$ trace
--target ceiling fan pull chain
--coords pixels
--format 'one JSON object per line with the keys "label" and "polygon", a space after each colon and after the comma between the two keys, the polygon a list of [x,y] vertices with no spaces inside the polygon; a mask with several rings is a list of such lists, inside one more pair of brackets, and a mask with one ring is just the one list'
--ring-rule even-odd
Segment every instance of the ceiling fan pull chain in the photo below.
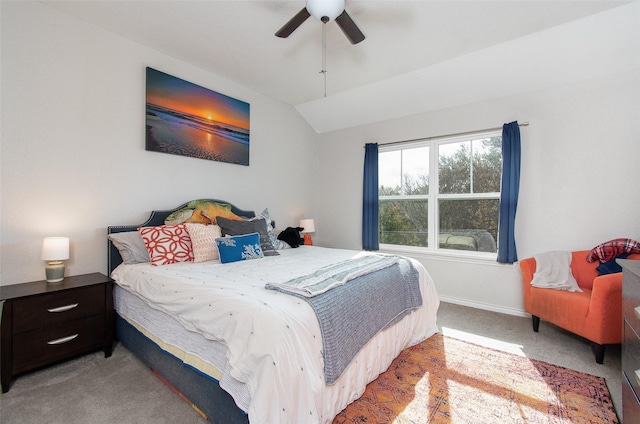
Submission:
{"label": "ceiling fan pull chain", "polygon": [[319,73],[323,74],[324,85],[324,97],[326,98],[327,89],[325,88],[327,87],[326,80],[327,75],[326,64],[326,22],[323,22],[322,41],[322,69]]}

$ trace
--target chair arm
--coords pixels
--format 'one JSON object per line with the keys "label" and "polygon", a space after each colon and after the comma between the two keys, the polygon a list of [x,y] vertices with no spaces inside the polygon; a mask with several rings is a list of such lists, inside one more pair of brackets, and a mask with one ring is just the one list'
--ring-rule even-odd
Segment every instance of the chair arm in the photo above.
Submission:
{"label": "chair arm", "polygon": [[589,333],[586,337],[601,344],[616,343],[620,343],[622,330],[621,326],[622,306],[622,272],[609,274],[596,277],[593,281],[593,286],[589,311],[585,319],[585,324],[589,329]]}
{"label": "chair arm", "polygon": [[622,272],[607,274],[594,278],[592,290],[592,304],[597,299],[605,299],[613,295],[621,294],[622,290]]}
{"label": "chair arm", "polygon": [[524,300],[525,311],[531,313],[531,286],[530,284],[533,279],[533,276],[536,270],[536,260],[533,258],[528,258],[519,261],[519,265],[521,269],[522,273],[523,294]]}

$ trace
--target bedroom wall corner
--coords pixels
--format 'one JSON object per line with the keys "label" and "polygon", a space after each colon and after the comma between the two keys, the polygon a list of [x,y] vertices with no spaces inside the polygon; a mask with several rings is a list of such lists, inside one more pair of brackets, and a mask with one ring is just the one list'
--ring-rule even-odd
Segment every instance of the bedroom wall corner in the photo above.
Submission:
{"label": "bedroom wall corner", "polygon": [[[289,225],[306,212],[312,196],[309,190],[312,175],[305,171],[317,136],[292,107],[157,51],[74,18],[47,5],[36,1],[0,2],[2,57],[0,72],[2,97],[0,172],[1,177],[0,232],[0,285],[44,279],[44,265],[39,257],[44,236],[63,235],[71,238],[71,257],[67,264],[67,275],[106,271],[106,226],[127,225],[143,222],[153,209],[170,209],[195,198],[213,197],[230,201],[240,208],[261,211],[267,206],[278,224]],[[145,66],[151,67],[251,104],[251,138],[250,167],[145,151]]]}
{"label": "bedroom wall corner", "polygon": [[[514,120],[529,121],[531,126],[521,128],[523,148],[521,181],[516,230],[519,257],[524,258],[549,250],[576,250],[589,249],[602,242],[619,237],[640,238],[637,212],[640,208],[640,196],[628,188],[634,184],[627,171],[636,169],[640,151],[640,122],[637,117],[640,94],[640,69],[566,84],[556,87],[512,95],[467,105],[321,134],[318,163],[333,165],[319,170],[315,191],[318,195],[317,215],[324,228],[315,235],[318,242],[326,246],[355,249],[361,248],[361,209],[364,144],[368,142],[389,142],[492,128]],[[439,294],[448,301],[514,314],[524,313],[519,267],[500,267],[495,264],[481,265],[438,260],[431,257],[417,257],[432,274]]]}

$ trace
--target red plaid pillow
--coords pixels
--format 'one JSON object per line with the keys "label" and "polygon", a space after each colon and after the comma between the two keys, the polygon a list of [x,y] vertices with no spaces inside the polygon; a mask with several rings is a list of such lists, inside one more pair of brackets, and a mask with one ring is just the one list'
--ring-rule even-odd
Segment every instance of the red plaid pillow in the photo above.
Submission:
{"label": "red plaid pillow", "polygon": [[182,262],[193,261],[194,259],[191,240],[184,224],[174,225],[166,225],[151,227],[143,227],[137,228],[149,253],[150,259],[152,265],[161,265]]}
{"label": "red plaid pillow", "polygon": [[592,249],[587,256],[587,262],[594,262],[598,260],[603,263],[611,260],[623,253],[640,253],[640,243],[634,240],[626,238],[619,238],[608,241],[597,246]]}

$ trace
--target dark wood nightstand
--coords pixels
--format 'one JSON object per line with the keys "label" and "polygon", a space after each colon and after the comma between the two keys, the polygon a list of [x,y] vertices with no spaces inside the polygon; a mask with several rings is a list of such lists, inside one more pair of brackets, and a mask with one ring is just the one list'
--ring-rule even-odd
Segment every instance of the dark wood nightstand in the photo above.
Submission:
{"label": "dark wood nightstand", "polygon": [[623,331],[622,354],[622,396],[623,414],[622,419],[625,424],[640,424],[640,418],[640,369],[640,260],[616,260],[623,268]]}
{"label": "dark wood nightstand", "polygon": [[112,354],[114,335],[113,280],[100,273],[94,273],[69,277],[58,283],[49,283],[40,281],[4,286],[0,286],[0,299],[2,303],[0,329],[0,375],[3,394],[9,390],[12,377],[18,374],[73,357],[94,350],[103,349],[106,358]]}

